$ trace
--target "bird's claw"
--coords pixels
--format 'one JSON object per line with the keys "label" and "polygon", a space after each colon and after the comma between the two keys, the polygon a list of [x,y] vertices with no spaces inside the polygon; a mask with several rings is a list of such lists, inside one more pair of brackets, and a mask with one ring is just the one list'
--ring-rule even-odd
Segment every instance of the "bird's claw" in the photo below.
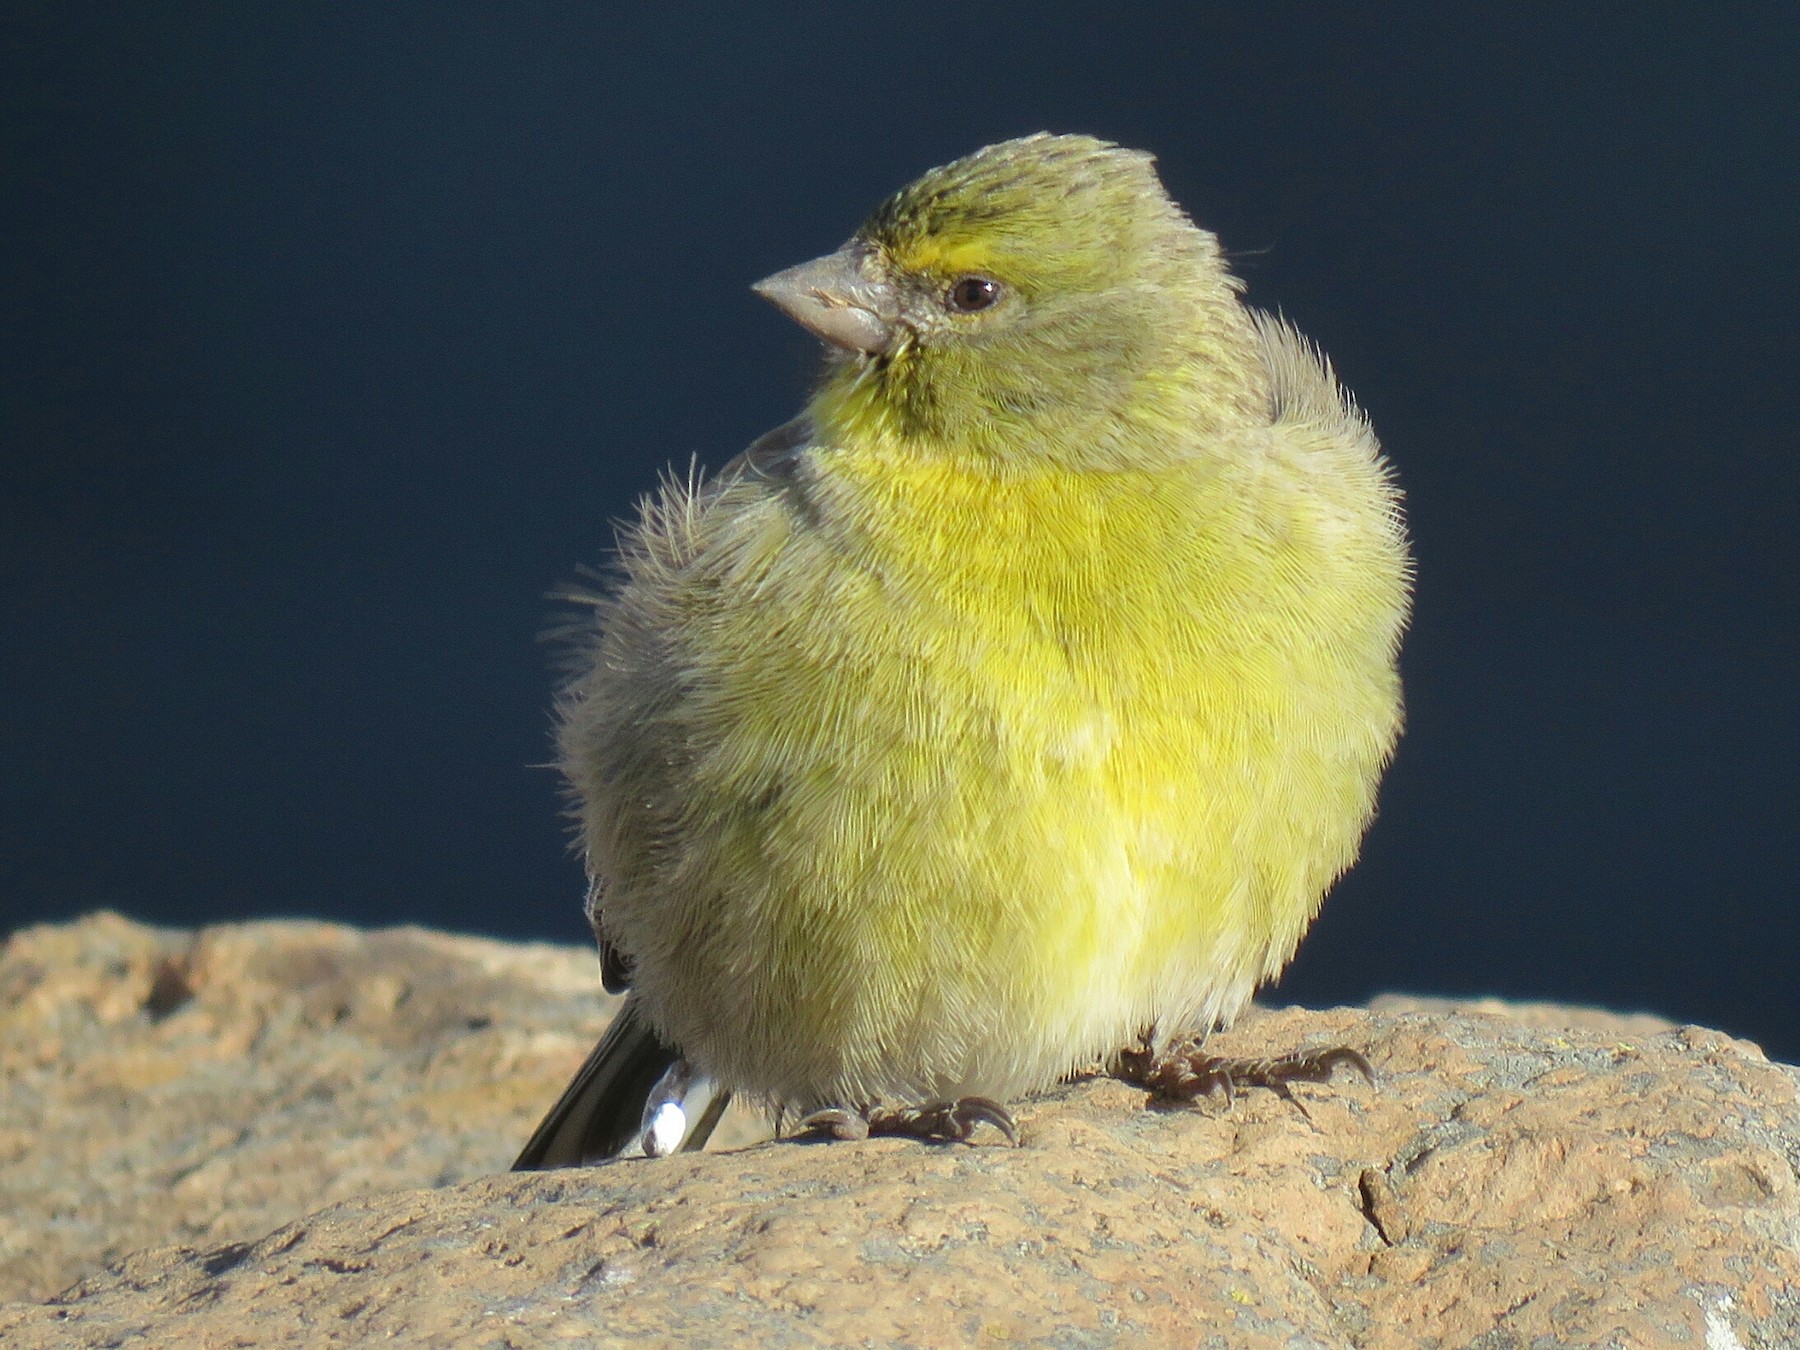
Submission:
{"label": "bird's claw", "polygon": [[1223,1057],[1205,1052],[1198,1040],[1187,1039],[1156,1054],[1146,1042],[1121,1052],[1118,1058],[1119,1075],[1147,1089],[1154,1101],[1187,1103],[1222,1090],[1228,1104],[1234,1101],[1239,1088],[1264,1087],[1298,1106],[1289,1086],[1296,1082],[1325,1083],[1338,1066],[1349,1066],[1361,1074],[1371,1086],[1377,1085],[1376,1071],[1362,1052],[1347,1046],[1336,1046],[1261,1059]]}
{"label": "bird's claw", "polygon": [[948,1102],[901,1109],[867,1108],[859,1111],[845,1108],[828,1108],[813,1112],[798,1122],[797,1134],[822,1134],[838,1140],[860,1140],[875,1136],[902,1136],[937,1142],[968,1142],[982,1122],[994,1126],[1016,1148],[1020,1141],[1013,1116],[999,1103],[985,1097],[965,1097]]}
{"label": "bird's claw", "polygon": [[870,1134],[870,1124],[867,1115],[842,1108],[827,1108],[810,1113],[796,1123],[795,1135],[825,1135],[841,1141],[865,1140]]}

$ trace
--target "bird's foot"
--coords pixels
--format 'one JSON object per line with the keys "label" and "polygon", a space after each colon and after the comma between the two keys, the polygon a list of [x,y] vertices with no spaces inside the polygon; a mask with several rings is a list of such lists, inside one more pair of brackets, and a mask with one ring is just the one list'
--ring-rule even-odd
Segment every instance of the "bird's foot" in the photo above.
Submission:
{"label": "bird's foot", "polygon": [[796,1134],[823,1134],[838,1140],[859,1140],[878,1135],[910,1137],[933,1142],[967,1142],[982,1122],[994,1126],[1016,1148],[1019,1143],[1017,1127],[1012,1115],[998,1103],[984,1097],[967,1097],[948,1102],[901,1109],[865,1108],[860,1110],[829,1108],[813,1112],[797,1123]]}
{"label": "bird's foot", "polygon": [[1378,1082],[1372,1065],[1360,1051],[1343,1045],[1269,1058],[1231,1058],[1207,1053],[1198,1038],[1185,1038],[1156,1053],[1147,1039],[1118,1053],[1117,1075],[1148,1090],[1153,1100],[1161,1102],[1191,1102],[1222,1090],[1228,1104],[1233,1101],[1239,1088],[1264,1087],[1304,1110],[1289,1088],[1295,1082],[1325,1083],[1339,1065],[1352,1067],[1373,1086]]}

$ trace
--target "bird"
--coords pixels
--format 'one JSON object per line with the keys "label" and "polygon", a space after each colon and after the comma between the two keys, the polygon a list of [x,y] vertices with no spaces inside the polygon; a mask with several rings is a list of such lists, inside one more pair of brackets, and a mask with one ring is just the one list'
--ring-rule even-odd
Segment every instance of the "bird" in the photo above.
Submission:
{"label": "bird", "polygon": [[1008,1103],[1099,1063],[1169,1096],[1327,1077],[1343,1063],[1372,1072],[1350,1046],[1237,1061],[1210,1056],[1205,1042],[1286,966],[1331,885],[1355,860],[1402,727],[1399,655],[1414,575],[1399,488],[1368,422],[1322,354],[1282,318],[1247,307],[1216,236],[1195,224],[1162,185],[1151,154],[1085,135],[1040,133],[991,145],[926,173],[879,205],[841,249],[752,287],[823,342],[821,371],[803,410],[711,476],[669,474],[621,529],[609,579],[587,592],[555,718],[607,989],[627,994],[619,1015],[514,1164],[525,1170],[697,1147],[733,1096],[807,1132],[966,1140],[985,1122],[1019,1142]]}

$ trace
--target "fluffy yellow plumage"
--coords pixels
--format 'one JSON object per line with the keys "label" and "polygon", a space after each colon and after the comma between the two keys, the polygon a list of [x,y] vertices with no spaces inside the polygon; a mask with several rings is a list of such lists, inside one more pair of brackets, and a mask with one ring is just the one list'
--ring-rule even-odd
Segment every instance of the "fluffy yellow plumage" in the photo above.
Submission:
{"label": "fluffy yellow plumage", "polygon": [[591,914],[615,975],[630,974],[630,1010],[541,1129],[520,1165],[581,1161],[627,1142],[654,1078],[677,1056],[727,1089],[793,1110],[910,1106],[1029,1093],[1150,1033],[1157,1044],[1228,1021],[1289,958],[1332,880],[1352,862],[1401,723],[1396,651],[1407,611],[1409,566],[1397,496],[1367,423],[1315,352],[1284,323],[1244,308],[1211,235],[1194,227],[1162,191],[1147,156],[1083,137],[1036,136],[991,147],[927,175],[878,209],[845,249],[758,288],[835,347],[807,411],[706,483],[668,482],[621,538],[621,580],[599,603],[599,631],[561,704],[561,760],[576,794],[595,898]]}

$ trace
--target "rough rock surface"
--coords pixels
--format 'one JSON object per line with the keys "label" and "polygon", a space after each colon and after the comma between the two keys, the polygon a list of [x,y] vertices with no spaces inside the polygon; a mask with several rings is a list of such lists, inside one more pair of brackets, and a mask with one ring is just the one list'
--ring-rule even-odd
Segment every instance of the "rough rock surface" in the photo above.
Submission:
{"label": "rough rock surface", "polygon": [[614,1001],[600,996],[595,952],[574,947],[511,944],[407,928],[372,932],[318,922],[261,922],[191,931],[152,928],[103,912],[73,924],[24,928],[0,946],[0,1299],[42,1298],[138,1248],[175,1242],[203,1245],[250,1239],[326,1203],[384,1190],[441,1186],[504,1170],[606,1024]]}
{"label": "rough rock surface", "polygon": [[[1382,1074],[1376,1089],[1353,1077],[1189,1109],[1146,1110],[1136,1089],[1094,1078],[1019,1107],[1024,1146],[1013,1151],[985,1132],[975,1146],[781,1143],[580,1171],[495,1177],[598,1029],[591,955],[430,935],[264,924],[172,935],[105,918],[17,934],[0,957],[0,1142],[4,1268],[18,1297],[43,1297],[57,1278],[90,1272],[49,1302],[0,1305],[0,1344],[22,1346],[331,1346],[390,1338],[405,1344],[941,1345],[1399,1347],[1677,1346],[1753,1350],[1800,1345],[1800,1075],[1720,1033],[1550,1009],[1472,1013],[1431,1001],[1384,1000],[1380,1010],[1257,1012],[1220,1042],[1227,1054],[1341,1043],[1363,1048]],[[184,1242],[113,1261],[123,1246]]]}

